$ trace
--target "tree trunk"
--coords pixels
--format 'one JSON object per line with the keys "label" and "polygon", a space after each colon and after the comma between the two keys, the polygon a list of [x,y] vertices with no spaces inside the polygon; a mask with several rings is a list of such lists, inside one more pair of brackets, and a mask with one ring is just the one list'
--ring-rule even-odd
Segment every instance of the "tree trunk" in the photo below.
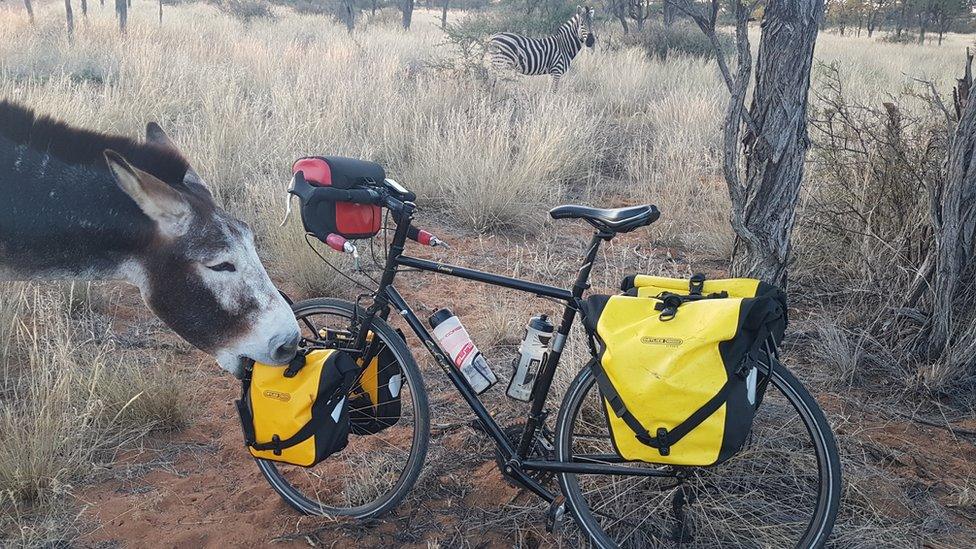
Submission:
{"label": "tree trunk", "polygon": [[356,13],[353,6],[353,0],[343,0],[341,9],[343,13],[342,17],[349,33],[354,32]]}
{"label": "tree trunk", "polygon": [[449,5],[450,0],[443,0],[443,4],[441,18],[441,25],[442,29],[446,28],[447,20]]}
{"label": "tree trunk", "polygon": [[115,0],[116,13],[118,17],[120,33],[125,35],[127,31],[127,10],[128,12],[127,0]]}
{"label": "tree trunk", "polygon": [[927,337],[922,346],[929,359],[942,356],[951,344],[955,315],[963,308],[958,304],[972,299],[972,276],[964,276],[972,271],[974,260],[974,246],[976,242],[976,102],[969,96],[972,85],[972,56],[967,53],[967,62],[965,75],[954,92],[956,99],[958,122],[954,131],[947,161],[945,181],[929,190],[935,238],[935,267],[932,274],[931,289],[933,300]]}
{"label": "tree trunk", "polygon": [[160,26],[162,25],[163,19],[163,0],[158,0],[158,21]]}
{"label": "tree trunk", "polygon": [[83,17],[87,18],[88,13],[87,4],[87,0],[80,0],[80,5]]}
{"label": "tree trunk", "polygon": [[751,121],[743,141],[745,148],[745,186],[735,190],[743,193],[737,201],[733,194],[733,227],[738,238],[730,268],[735,276],[751,276],[784,288],[791,248],[791,237],[803,174],[805,157],[810,144],[807,134],[807,108],[814,48],[824,8],[824,0],[771,0],[765,9],[756,65],[755,88],[749,113]]}
{"label": "tree trunk", "polygon": [[899,12],[899,15],[896,19],[896,37],[900,38],[902,34],[903,30],[906,25],[907,11],[907,0],[902,0],[901,5]]}
{"label": "tree trunk", "polygon": [[622,13],[617,13],[617,17],[622,27],[624,35],[629,34],[629,28],[626,16]]}
{"label": "tree trunk", "polygon": [[31,0],[24,0],[25,7],[28,15],[29,23],[33,25],[35,22],[35,18]]}
{"label": "tree trunk", "polygon": [[67,32],[70,38],[73,34],[74,28],[73,12],[70,0],[64,0],[65,6],[66,19],[67,27]]}
{"label": "tree trunk", "polygon": [[664,0],[663,3],[662,14],[663,12],[663,24],[666,26],[671,26],[676,19],[677,15],[677,11],[673,3],[669,0]]}
{"label": "tree trunk", "polygon": [[404,29],[409,29],[411,25],[414,6],[416,0],[401,0],[402,20],[402,25]]}

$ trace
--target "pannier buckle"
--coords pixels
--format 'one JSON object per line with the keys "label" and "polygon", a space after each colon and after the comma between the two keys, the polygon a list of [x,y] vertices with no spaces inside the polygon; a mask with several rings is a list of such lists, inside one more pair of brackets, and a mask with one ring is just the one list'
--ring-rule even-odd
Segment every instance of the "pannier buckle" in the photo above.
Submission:
{"label": "pannier buckle", "polygon": [[668,440],[668,433],[667,429],[662,427],[657,430],[657,435],[656,439],[659,452],[663,456],[668,456],[670,453],[670,444]]}
{"label": "pannier buckle", "polygon": [[300,370],[304,367],[306,360],[305,354],[299,352],[289,363],[283,374],[284,377],[289,378],[295,377]]}
{"label": "pannier buckle", "polygon": [[661,301],[655,305],[655,310],[661,311],[660,320],[665,322],[673,319],[677,312],[678,308],[682,304],[682,300],[681,296],[674,294],[666,294],[661,296]]}
{"label": "pannier buckle", "polygon": [[703,292],[703,289],[706,278],[704,274],[695,274],[690,278],[689,285],[689,291],[690,295],[697,296],[701,296]]}
{"label": "pannier buckle", "polygon": [[662,427],[657,430],[655,437],[650,437],[648,433],[637,434],[636,437],[641,443],[657,449],[662,456],[668,456],[670,453],[670,443],[668,439],[668,430]]}
{"label": "pannier buckle", "polygon": [[279,457],[282,453],[281,448],[281,444],[280,446],[281,441],[280,437],[276,433],[272,438],[272,444],[274,445],[273,450],[273,454]]}

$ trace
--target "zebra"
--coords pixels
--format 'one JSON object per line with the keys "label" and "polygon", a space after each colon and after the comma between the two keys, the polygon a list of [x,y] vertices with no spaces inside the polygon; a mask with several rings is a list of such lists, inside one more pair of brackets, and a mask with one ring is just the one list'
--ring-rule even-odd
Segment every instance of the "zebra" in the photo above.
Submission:
{"label": "zebra", "polygon": [[571,62],[584,45],[592,48],[595,42],[595,37],[592,26],[594,11],[593,7],[577,7],[576,13],[550,36],[538,39],[507,32],[493,35],[489,40],[488,51],[492,67],[497,70],[510,70],[527,75],[539,75],[550,74],[553,78],[552,90],[557,90],[560,78],[569,68]]}

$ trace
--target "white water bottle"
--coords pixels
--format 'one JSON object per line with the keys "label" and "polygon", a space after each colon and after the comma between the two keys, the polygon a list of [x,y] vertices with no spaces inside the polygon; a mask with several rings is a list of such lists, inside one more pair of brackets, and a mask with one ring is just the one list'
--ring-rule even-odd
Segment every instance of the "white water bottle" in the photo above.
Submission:
{"label": "white water bottle", "polygon": [[506,393],[510,397],[514,399],[527,402],[531,399],[532,391],[541,365],[545,362],[549,346],[555,327],[548,320],[546,315],[540,315],[531,318],[526,328],[525,335],[519,348],[519,355],[513,363],[514,371]]}
{"label": "white water bottle", "polygon": [[491,387],[497,380],[484,357],[476,347],[458,318],[449,309],[439,309],[428,320],[433,330],[433,334],[443,350],[447,353],[475,392],[479,394]]}

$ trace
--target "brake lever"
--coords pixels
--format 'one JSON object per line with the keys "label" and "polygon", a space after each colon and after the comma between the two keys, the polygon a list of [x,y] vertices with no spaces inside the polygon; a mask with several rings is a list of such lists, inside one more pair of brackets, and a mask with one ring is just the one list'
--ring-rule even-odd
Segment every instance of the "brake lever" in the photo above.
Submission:
{"label": "brake lever", "polygon": [[299,178],[301,179],[301,183],[307,185],[305,180],[303,171],[299,170],[293,175],[286,192],[285,215],[279,226],[283,228],[286,224],[292,213],[292,202],[294,196],[299,196],[299,192],[296,192],[296,188],[299,183]]}

